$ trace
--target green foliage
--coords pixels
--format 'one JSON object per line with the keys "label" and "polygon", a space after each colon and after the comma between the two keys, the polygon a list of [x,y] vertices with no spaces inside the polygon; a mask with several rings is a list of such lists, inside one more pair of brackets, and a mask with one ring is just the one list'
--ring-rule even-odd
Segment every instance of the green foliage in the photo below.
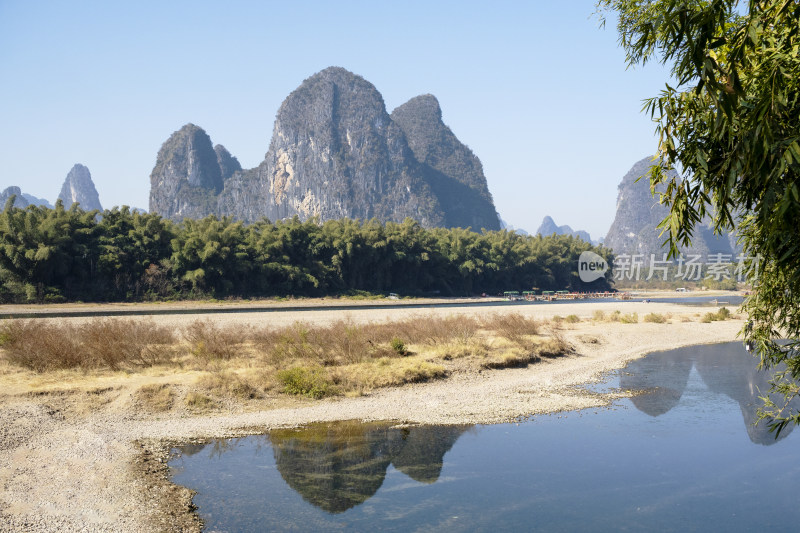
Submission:
{"label": "green foliage", "polygon": [[473,232],[465,229],[425,229],[409,218],[401,224],[342,219],[320,223],[314,219],[303,222],[296,218],[275,223],[264,220],[248,225],[225,218],[211,217],[174,224],[157,215],[133,213],[126,207],[103,212],[83,212],[76,206],[67,211],[59,203],[54,210],[32,205],[23,210],[9,205],[0,215],[0,302],[90,301],[105,300],[121,301],[268,296],[350,294],[359,297],[396,292],[406,295],[498,293],[511,288],[598,290],[610,288],[610,275],[587,285],[579,280],[576,265],[581,251],[592,250],[613,262],[610,250],[567,236],[524,236],[508,231]]}
{"label": "green foliage", "polygon": [[333,393],[333,389],[331,384],[327,378],[323,368],[294,367],[289,369],[284,370],[277,372],[277,378],[284,388],[284,392],[288,394],[301,395],[316,399],[322,398]]}
{"label": "green foliage", "polygon": [[731,314],[727,308],[723,307],[716,312],[708,312],[702,317],[701,322],[705,323],[709,323],[715,321],[720,321],[727,320]]}
{"label": "green foliage", "polygon": [[408,351],[404,342],[398,337],[395,337],[390,340],[390,346],[394,352],[399,355],[404,356],[408,354]]}
{"label": "green foliage", "polygon": [[[661,226],[668,235],[671,251],[690,242],[694,228],[704,216],[710,215],[717,229],[731,228],[737,220],[745,254],[754,258],[749,265],[758,276],[752,296],[743,305],[752,322],[745,332],[749,343],[755,346],[765,369],[786,364],[787,371],[776,374],[774,390],[787,393],[785,407],[799,389],[781,386],[782,377],[800,380],[800,351],[793,349],[800,337],[800,212],[800,50],[800,2],[781,0],[752,0],[745,5],[733,0],[657,0],[644,3],[638,0],[600,0],[599,7],[617,12],[620,40],[631,66],[656,59],[670,65],[676,82],[644,106],[658,126],[660,162],[650,176],[651,187],[664,191],[661,198],[672,210]],[[789,422],[800,423],[800,412],[767,405],[763,417],[772,419],[777,430]],[[666,169],[682,169],[682,180],[667,177]],[[780,337],[789,338],[789,348],[775,341]]]}

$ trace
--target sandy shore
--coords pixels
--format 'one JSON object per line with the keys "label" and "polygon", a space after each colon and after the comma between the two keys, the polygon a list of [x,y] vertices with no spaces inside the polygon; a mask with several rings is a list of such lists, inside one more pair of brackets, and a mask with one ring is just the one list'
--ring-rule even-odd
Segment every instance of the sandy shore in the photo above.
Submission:
{"label": "sandy shore", "polygon": [[[320,400],[277,400],[273,408],[255,412],[239,412],[197,417],[180,411],[151,416],[139,410],[129,387],[116,382],[68,393],[48,384],[3,384],[0,379],[0,487],[0,531],[164,531],[195,530],[200,526],[190,507],[191,492],[169,483],[165,461],[172,442],[263,432],[271,428],[312,422],[352,419],[401,421],[411,423],[497,423],[545,413],[606,405],[620,394],[598,395],[579,386],[602,378],[603,374],[649,352],[696,344],[734,340],[743,323],[739,320],[707,323],[681,321],[711,309],[664,304],[617,302],[596,302],[507,308],[511,311],[548,319],[555,314],[588,317],[596,310],[670,313],[674,317],[671,324],[631,324],[582,322],[563,331],[577,351],[570,356],[545,361],[523,368],[455,374],[442,381],[379,390],[364,397]],[[356,321],[378,321],[420,315],[420,310],[388,309],[375,311],[271,313],[267,315],[206,315],[202,318],[226,321],[265,321],[277,325],[302,320],[321,324],[346,317]],[[425,313],[487,313],[487,309],[446,309],[434,309]],[[158,318],[175,324],[193,319],[190,314]]]}

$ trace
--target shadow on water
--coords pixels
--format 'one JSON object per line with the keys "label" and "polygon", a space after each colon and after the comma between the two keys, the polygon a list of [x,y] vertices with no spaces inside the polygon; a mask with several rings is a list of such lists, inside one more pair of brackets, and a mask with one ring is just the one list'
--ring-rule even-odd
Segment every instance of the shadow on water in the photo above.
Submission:
{"label": "shadow on water", "polygon": [[[634,361],[625,368],[620,377],[620,386],[623,390],[647,392],[630,399],[637,409],[653,417],[664,415],[678,405],[686,388],[692,368],[697,371],[709,391],[727,396],[739,404],[747,434],[754,444],[771,445],[788,436],[795,426],[789,425],[783,430],[777,440],[767,426],[767,420],[757,421],[757,411],[761,403],[760,397],[768,396],[770,372],[757,370],[757,359],[745,350],[739,342],[700,346],[684,350],[674,350]],[[800,399],[796,398],[788,405],[794,410],[800,409]],[[778,401],[779,397],[770,395],[773,400]]]}

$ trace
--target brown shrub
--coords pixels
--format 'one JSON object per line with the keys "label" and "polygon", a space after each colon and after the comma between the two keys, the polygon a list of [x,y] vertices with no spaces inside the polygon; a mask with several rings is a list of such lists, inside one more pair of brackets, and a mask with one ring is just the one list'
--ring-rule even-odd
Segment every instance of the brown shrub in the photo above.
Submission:
{"label": "brown shrub", "polygon": [[540,356],[550,358],[563,356],[574,352],[575,350],[573,346],[566,340],[561,331],[554,328],[549,333],[548,338],[539,346],[537,351]]}
{"label": "brown shrub", "polygon": [[524,337],[538,334],[540,327],[540,323],[534,319],[526,317],[518,313],[510,313],[506,314],[495,314],[485,318],[480,325],[485,329],[493,331],[499,336],[504,338],[512,342],[519,343],[523,342]]}
{"label": "brown shrub", "polygon": [[152,320],[144,321],[117,319],[95,319],[76,328],[77,339],[82,344],[83,355],[91,367],[105,367],[116,370],[124,366],[151,366],[165,362],[169,359],[175,339],[174,332],[169,328],[155,324]]}
{"label": "brown shrub", "polygon": [[183,332],[184,338],[190,343],[192,352],[195,356],[205,359],[231,359],[241,351],[241,345],[249,340],[250,334],[250,327],[237,325],[221,327],[210,321],[204,320],[197,320],[186,327]]}
{"label": "brown shrub", "polygon": [[10,362],[40,372],[58,369],[83,368],[108,368],[114,370],[128,366],[150,366],[167,361],[171,353],[171,346],[174,342],[174,335],[170,329],[157,325],[151,321],[142,321],[115,319],[97,319],[78,325],[67,323],[57,323],[34,320],[17,320],[6,322],[0,329],[0,343],[5,350]]}
{"label": "brown shrub", "polygon": [[437,345],[457,341],[468,342],[475,334],[479,328],[479,324],[474,318],[460,315],[454,315],[443,317],[427,315],[420,315],[401,321],[378,324],[370,324],[368,328],[370,340],[377,343],[387,343],[396,337],[408,344],[416,344]]}
{"label": "brown shrub", "polygon": [[0,333],[0,344],[4,349],[10,362],[38,372],[42,372],[50,370],[75,368],[81,366],[86,362],[76,335],[76,327],[69,324],[57,324],[31,320],[13,320],[3,324]]}

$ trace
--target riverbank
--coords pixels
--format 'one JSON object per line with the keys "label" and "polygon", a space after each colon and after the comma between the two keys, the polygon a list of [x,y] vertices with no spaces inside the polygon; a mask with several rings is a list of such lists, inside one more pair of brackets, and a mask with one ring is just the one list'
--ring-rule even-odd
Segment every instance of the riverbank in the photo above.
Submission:
{"label": "riverbank", "polygon": [[[164,412],[147,412],[136,392],[143,384],[167,382],[174,378],[168,375],[70,377],[68,388],[59,384],[57,379],[23,380],[15,373],[0,373],[0,462],[3,466],[0,481],[0,530],[51,531],[65,530],[114,531],[192,530],[200,527],[190,508],[191,492],[169,483],[165,462],[171,443],[264,432],[272,428],[335,420],[392,420],[417,424],[499,423],[551,412],[605,406],[621,393],[596,394],[580,386],[600,379],[603,374],[649,352],[690,345],[734,340],[743,323],[739,320],[701,323],[700,310],[672,304],[632,304],[623,301],[553,307],[531,306],[523,313],[544,317],[556,313],[586,317],[621,309],[625,312],[669,313],[670,323],[625,323],[584,320],[563,326],[560,332],[575,350],[564,357],[543,360],[524,368],[454,372],[445,380],[375,390],[361,397],[335,397],[317,401],[281,396],[268,399],[255,411],[223,406],[213,413],[197,414],[177,408]],[[355,321],[395,319],[411,310],[357,311],[347,317]],[[326,324],[334,318],[318,311],[300,316],[280,316],[279,323],[302,319]],[[239,315],[220,315],[220,320],[243,320]],[[182,314],[173,320],[187,320]]]}

